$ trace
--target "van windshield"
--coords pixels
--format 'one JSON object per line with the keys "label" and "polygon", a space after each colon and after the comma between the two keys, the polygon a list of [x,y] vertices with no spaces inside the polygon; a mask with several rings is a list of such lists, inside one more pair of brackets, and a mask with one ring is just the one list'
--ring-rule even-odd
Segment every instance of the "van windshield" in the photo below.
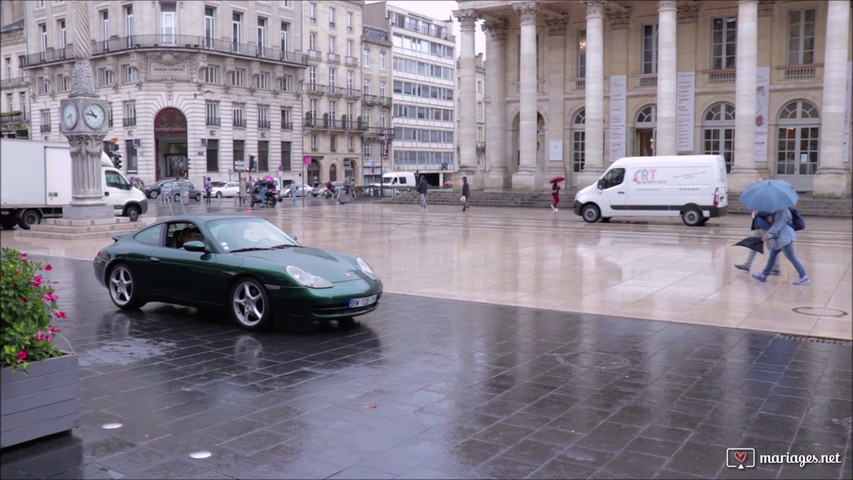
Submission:
{"label": "van windshield", "polygon": [[394,183],[397,177],[387,177],[383,178],[383,184],[390,184]]}

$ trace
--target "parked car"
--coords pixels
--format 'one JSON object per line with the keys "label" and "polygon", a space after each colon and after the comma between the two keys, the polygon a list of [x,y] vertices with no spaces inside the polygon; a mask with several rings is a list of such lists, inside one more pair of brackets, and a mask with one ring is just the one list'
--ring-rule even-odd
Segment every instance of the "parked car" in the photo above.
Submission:
{"label": "parked car", "polygon": [[313,196],[313,190],[310,186],[303,184],[296,183],[292,183],[289,185],[285,186],[281,193],[281,198],[287,198],[291,196],[291,190],[295,189],[295,197],[303,197],[311,195]]}
{"label": "parked car", "polygon": [[277,320],[306,321],[334,319],[352,323],[352,317],[368,313],[376,309],[384,288],[379,277],[362,258],[328,250],[306,247],[266,219],[247,214],[202,214],[177,216],[161,220],[134,233],[114,236],[115,243],[100,250],[93,261],[96,279],[107,289],[112,302],[120,309],[135,309],[154,301],[191,306],[206,310],[226,309],[239,326],[248,330],[260,330]]}
{"label": "parked car", "polygon": [[180,198],[184,189],[188,192],[188,198],[201,202],[204,192],[195,188],[192,182],[184,179],[176,179],[162,184],[160,188],[160,195],[164,196],[171,199],[176,202],[180,201]]}
{"label": "parked car", "polygon": [[211,195],[217,198],[228,197],[234,197],[239,195],[240,183],[236,181],[230,182],[215,182],[211,189]]}
{"label": "parked car", "polygon": [[163,184],[168,182],[172,182],[176,179],[166,179],[156,182],[155,184],[143,186],[142,190],[145,195],[150,199],[154,199],[158,198],[161,193],[161,188]]}

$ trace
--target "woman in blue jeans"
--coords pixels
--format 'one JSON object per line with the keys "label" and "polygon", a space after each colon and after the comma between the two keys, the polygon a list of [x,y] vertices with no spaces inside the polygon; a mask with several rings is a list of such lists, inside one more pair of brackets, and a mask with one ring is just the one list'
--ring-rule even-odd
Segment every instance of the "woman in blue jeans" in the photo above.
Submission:
{"label": "woman in blue jeans", "polygon": [[[766,232],[762,239],[769,248],[769,255],[763,271],[759,274],[750,275],[755,279],[765,283],[775,262],[780,250],[781,250],[797,271],[799,278],[792,283],[796,285],[806,284],[810,280],[805,271],[802,265],[795,255],[793,247],[793,242],[797,240],[795,231],[789,224],[792,218],[790,211],[787,207],[772,214],[773,224]],[[773,242],[767,242],[768,239],[773,239]]]}

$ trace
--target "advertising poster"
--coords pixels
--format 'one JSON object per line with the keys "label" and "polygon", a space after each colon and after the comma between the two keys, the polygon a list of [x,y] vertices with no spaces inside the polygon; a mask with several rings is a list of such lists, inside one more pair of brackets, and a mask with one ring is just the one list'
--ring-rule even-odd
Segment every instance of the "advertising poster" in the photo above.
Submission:
{"label": "advertising poster", "polygon": [[769,85],[770,67],[758,67],[756,70],[756,105],[755,128],[754,157],[754,162],[767,162],[768,140],[768,119]]}
{"label": "advertising poster", "polygon": [[695,72],[679,72],[677,75],[677,95],[676,118],[676,148],[678,152],[693,152],[694,146],[694,108],[695,86]]}
{"label": "advertising poster", "polygon": [[626,129],[627,125],[626,121],[627,99],[627,77],[624,75],[614,75],[610,77],[610,127],[609,160],[612,162],[625,156],[627,151],[626,140]]}

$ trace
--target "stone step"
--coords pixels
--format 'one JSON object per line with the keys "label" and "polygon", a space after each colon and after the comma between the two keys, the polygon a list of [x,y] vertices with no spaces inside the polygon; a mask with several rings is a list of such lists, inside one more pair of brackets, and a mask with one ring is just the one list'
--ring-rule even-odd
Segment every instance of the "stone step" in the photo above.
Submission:
{"label": "stone step", "polygon": [[[547,208],[551,203],[551,196],[549,191],[530,192],[489,191],[472,191],[472,204],[479,206],[537,208]],[[813,198],[810,193],[801,194],[796,208],[806,217],[820,217],[853,218],[853,200],[849,197],[841,199],[835,199]],[[428,192],[428,203],[438,205],[458,205],[461,191],[448,189],[435,189]],[[418,196],[416,192],[403,192],[399,195],[375,200],[382,203],[403,204],[418,204]],[[561,191],[560,200],[560,206],[564,209],[571,209],[577,189],[569,189]],[[748,213],[747,209],[734,197],[729,200],[729,213]]]}
{"label": "stone step", "polygon": [[32,226],[30,230],[18,230],[14,233],[16,237],[27,238],[60,239],[102,238],[108,236],[133,232],[141,228],[144,224],[132,222],[126,217],[115,217],[113,218],[76,220],[60,219],[45,219],[43,223]]}

